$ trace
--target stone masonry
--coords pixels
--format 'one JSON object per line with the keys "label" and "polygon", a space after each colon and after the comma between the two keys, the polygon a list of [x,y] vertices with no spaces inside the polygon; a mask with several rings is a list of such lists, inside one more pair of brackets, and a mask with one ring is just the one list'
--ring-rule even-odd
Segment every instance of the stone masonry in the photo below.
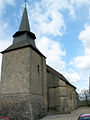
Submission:
{"label": "stone masonry", "polygon": [[48,106],[49,112],[53,114],[58,113],[66,113],[70,112],[78,107],[77,104],[77,100],[78,100],[77,96],[76,89],[73,85],[71,85],[63,75],[59,73],[55,70],[49,66],[47,64],[47,73],[48,89]]}

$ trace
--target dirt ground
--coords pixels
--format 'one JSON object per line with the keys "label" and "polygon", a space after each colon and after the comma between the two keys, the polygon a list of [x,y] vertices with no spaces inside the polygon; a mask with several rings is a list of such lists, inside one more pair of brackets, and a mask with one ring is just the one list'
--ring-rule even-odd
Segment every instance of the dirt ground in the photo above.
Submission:
{"label": "dirt ground", "polygon": [[80,108],[76,109],[78,110],[73,111],[69,114],[57,115],[48,116],[40,120],[78,120],[79,115],[83,114],[84,113],[90,113],[90,107],[82,107]]}

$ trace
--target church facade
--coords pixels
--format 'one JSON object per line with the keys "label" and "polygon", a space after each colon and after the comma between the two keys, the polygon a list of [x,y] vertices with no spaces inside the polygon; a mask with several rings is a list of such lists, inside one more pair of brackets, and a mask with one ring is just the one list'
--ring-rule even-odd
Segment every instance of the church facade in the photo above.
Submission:
{"label": "church facade", "polygon": [[8,47],[8,48],[1,52],[3,54],[2,65],[1,77],[0,98],[0,116],[8,117],[12,120],[36,120],[41,118],[48,114],[48,113],[53,114],[57,114],[66,113],[70,112],[78,107],[78,96],[76,91],[76,87],[74,86],[61,74],[46,64],[46,58],[38,49],[35,44],[35,40],[36,38],[35,34],[31,32],[28,19],[27,10],[25,6],[21,22],[19,29],[13,36],[13,41],[12,45]]}

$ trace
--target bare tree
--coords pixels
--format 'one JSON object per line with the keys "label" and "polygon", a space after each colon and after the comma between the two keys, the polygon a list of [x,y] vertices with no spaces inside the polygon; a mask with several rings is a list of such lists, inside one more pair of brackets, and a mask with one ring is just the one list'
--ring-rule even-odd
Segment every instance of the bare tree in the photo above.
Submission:
{"label": "bare tree", "polygon": [[89,105],[90,99],[90,94],[88,89],[85,89],[81,90],[81,91],[79,95],[79,100],[86,104],[87,105]]}

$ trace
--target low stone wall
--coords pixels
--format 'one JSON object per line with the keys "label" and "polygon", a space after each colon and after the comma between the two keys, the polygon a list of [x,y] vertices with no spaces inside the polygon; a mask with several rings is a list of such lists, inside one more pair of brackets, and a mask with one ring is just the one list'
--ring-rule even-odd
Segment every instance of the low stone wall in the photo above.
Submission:
{"label": "low stone wall", "polygon": [[42,96],[37,95],[19,94],[15,94],[13,95],[1,95],[0,98],[0,116],[3,117],[7,117],[11,120],[36,120],[45,116],[47,114],[46,110],[47,111],[45,106],[43,100]]}

